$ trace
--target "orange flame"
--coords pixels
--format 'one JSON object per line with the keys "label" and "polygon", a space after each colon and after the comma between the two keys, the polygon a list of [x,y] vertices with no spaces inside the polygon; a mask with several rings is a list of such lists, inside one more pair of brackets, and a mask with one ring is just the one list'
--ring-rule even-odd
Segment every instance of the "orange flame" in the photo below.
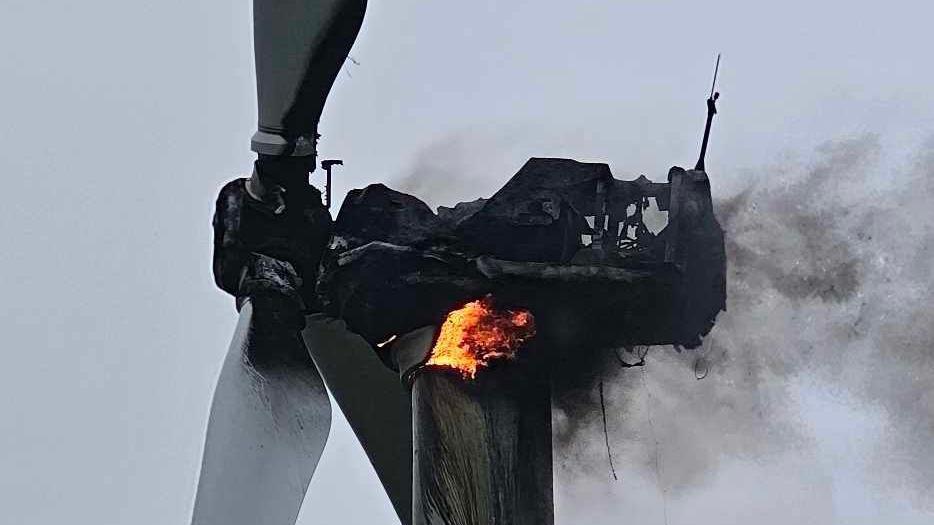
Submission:
{"label": "orange flame", "polygon": [[475,378],[478,368],[488,366],[491,361],[498,359],[514,359],[521,344],[535,335],[534,317],[527,310],[495,310],[492,305],[492,297],[488,297],[468,303],[463,307],[448,314],[430,356],[426,364],[453,368],[466,378]]}

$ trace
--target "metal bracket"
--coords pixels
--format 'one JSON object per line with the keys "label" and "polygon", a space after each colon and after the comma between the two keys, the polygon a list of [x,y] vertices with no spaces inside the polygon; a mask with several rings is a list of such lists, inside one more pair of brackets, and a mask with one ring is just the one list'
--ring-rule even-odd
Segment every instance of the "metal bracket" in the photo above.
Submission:
{"label": "metal bracket", "polygon": [[321,161],[321,166],[326,172],[325,197],[325,206],[330,209],[332,198],[331,194],[332,174],[332,168],[336,165],[343,165],[343,160],[330,159]]}

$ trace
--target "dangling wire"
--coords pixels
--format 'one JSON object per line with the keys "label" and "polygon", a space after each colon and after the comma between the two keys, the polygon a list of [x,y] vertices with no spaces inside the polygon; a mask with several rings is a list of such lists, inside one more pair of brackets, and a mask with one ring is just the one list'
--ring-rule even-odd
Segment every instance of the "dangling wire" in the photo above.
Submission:
{"label": "dangling wire", "polygon": [[602,378],[599,384],[599,390],[602,413],[603,429],[605,438],[605,442],[610,469],[614,480],[619,480],[616,473],[609,441],[608,433],[606,409],[604,393],[604,382]]}
{"label": "dangling wire", "polygon": [[[618,480],[614,465],[612,453],[608,435],[608,430],[603,378],[601,378],[599,385],[599,389],[604,435],[607,454],[612,475],[614,480]],[[639,361],[632,363],[626,362],[619,354],[616,348],[612,349],[612,353],[622,368],[644,367],[646,357],[649,347],[640,345],[628,350],[638,356]]]}

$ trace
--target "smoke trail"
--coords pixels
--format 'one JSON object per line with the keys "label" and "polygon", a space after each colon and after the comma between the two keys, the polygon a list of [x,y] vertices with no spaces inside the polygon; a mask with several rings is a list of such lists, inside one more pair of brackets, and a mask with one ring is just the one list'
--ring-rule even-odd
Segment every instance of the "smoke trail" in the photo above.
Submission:
{"label": "smoke trail", "polygon": [[[617,524],[619,511],[640,522],[669,523],[740,523],[744,515],[758,523],[875,523],[920,523],[934,515],[934,455],[928,453],[934,438],[934,310],[928,306],[934,286],[934,137],[914,152],[883,148],[880,138],[870,135],[825,143],[809,154],[738,174],[711,173],[718,217],[726,232],[729,262],[728,306],[701,350],[679,354],[668,348],[652,348],[643,384],[640,369],[620,369],[615,357],[606,354],[604,375],[610,445],[619,481],[614,481],[607,460],[598,390],[585,393],[584,405],[593,410],[554,411],[559,516],[576,523]],[[423,149],[399,187],[438,205],[494,192],[521,148],[457,134]],[[710,364],[708,377],[695,380],[695,361],[700,354]],[[852,499],[868,487],[878,494],[863,503]],[[715,197],[726,183],[732,183],[732,195]],[[839,506],[852,507],[853,516],[840,516]],[[492,164],[477,161],[476,151],[483,151]],[[769,506],[776,497],[786,502],[778,509]]]}
{"label": "smoke trail", "polygon": [[[419,150],[406,172],[389,183],[390,187],[417,196],[434,208],[439,205],[452,205],[463,200],[472,200],[478,197],[488,197],[497,190],[503,179],[503,174],[495,168],[491,168],[491,164],[502,164],[505,156],[503,149],[484,137],[468,132],[462,132],[449,135],[427,145]],[[497,151],[499,154],[498,158],[492,158]]]}
{"label": "smoke trail", "polygon": [[[654,348],[646,370],[649,384],[643,388],[632,369],[618,371],[607,396],[608,409],[615,414],[616,465],[622,479],[628,475],[634,487],[654,487],[656,449],[644,421],[651,416],[660,439],[664,468],[659,490],[670,491],[688,500],[692,491],[712,488],[737,461],[788,471],[771,482],[771,488],[797,483],[826,493],[801,515],[805,523],[835,522],[830,504],[835,465],[828,471],[813,429],[822,426],[806,399],[825,396],[836,406],[825,417],[869,421],[876,434],[861,436],[862,446],[849,457],[834,459],[833,465],[856,464],[878,492],[913,499],[913,504],[934,511],[929,487],[934,486],[934,457],[929,453],[934,439],[934,310],[931,306],[934,229],[934,140],[927,142],[909,163],[900,164],[886,157],[877,137],[867,136],[822,144],[810,162],[796,162],[744,174],[747,185],[735,195],[718,201],[718,217],[726,230],[729,256],[728,307],[700,352],[710,364],[709,377],[697,382],[692,367],[696,354],[678,354],[667,348]],[[568,489],[568,493],[601,492],[590,480],[601,462],[602,433],[592,414],[555,413],[564,475],[587,491]],[[758,478],[762,490],[770,491],[770,482]],[[655,404],[646,406],[645,395],[651,395]],[[722,514],[708,522],[722,523]],[[743,487],[730,487],[735,496]],[[741,483],[741,470],[733,478]]]}

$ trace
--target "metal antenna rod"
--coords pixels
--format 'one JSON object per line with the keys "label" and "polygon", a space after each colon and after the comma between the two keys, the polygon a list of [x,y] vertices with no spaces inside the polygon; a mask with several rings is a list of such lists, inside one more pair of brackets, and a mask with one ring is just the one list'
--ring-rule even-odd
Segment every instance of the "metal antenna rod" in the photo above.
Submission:
{"label": "metal antenna rod", "polygon": [[700,154],[695,169],[705,171],[705,158],[713,117],[717,113],[716,106],[716,102],[719,97],[719,93],[715,91],[716,82],[719,68],[720,58],[720,54],[718,54],[710,95],[707,101],[707,109],[708,109],[705,129]]}
{"label": "metal antenna rod", "polygon": [[718,74],[720,60],[722,55],[718,53],[712,84],[710,92],[710,97],[708,98],[713,98],[715,90],[716,82]]}

